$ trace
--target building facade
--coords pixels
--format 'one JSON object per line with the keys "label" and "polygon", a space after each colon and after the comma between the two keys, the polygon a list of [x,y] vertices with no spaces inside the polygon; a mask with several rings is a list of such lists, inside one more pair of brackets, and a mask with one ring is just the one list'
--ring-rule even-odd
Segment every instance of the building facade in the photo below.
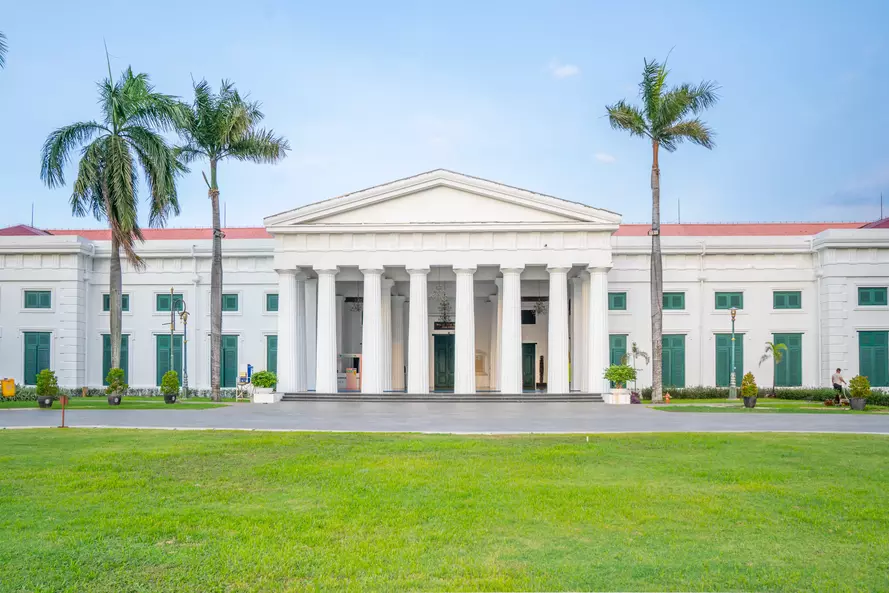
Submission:
{"label": "building facade", "polygon": [[[222,381],[230,388],[247,366],[277,371],[280,392],[359,390],[368,394],[394,391],[517,392],[525,390],[608,392],[603,370],[636,346],[650,353],[649,226],[623,224],[615,213],[444,170],[437,170],[270,216],[262,228],[225,230],[224,259]],[[664,381],[666,386],[727,385],[730,377],[731,307],[737,308],[734,344],[737,376],[751,370],[761,385],[824,386],[838,366],[849,377],[862,372],[877,386],[889,386],[889,229],[827,224],[664,225]],[[100,386],[110,363],[107,302],[110,244],[107,231],[42,231],[22,228],[0,231],[0,375],[28,384],[42,367],[54,369],[63,387]],[[169,367],[188,371],[191,387],[209,387],[209,294],[211,239],[208,229],[148,230],[139,251],[146,268],[137,271],[124,263],[123,360],[130,386],[155,387]],[[782,364],[759,363],[767,342],[783,343],[789,348]],[[641,386],[650,384],[651,366],[637,356]],[[189,313],[186,335],[176,312],[180,302]],[[171,308],[178,327],[170,337]]]}

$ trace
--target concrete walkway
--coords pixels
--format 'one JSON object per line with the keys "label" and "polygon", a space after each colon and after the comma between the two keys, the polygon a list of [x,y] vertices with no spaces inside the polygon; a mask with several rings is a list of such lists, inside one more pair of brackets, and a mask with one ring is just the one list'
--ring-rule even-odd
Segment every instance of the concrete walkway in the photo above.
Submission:
{"label": "concrete walkway", "polygon": [[[758,431],[803,432],[889,433],[889,415],[784,414],[688,413],[662,412],[643,406],[616,406],[586,403],[480,403],[289,402],[276,404],[240,404],[205,410],[162,409],[158,410],[67,410],[66,423],[73,427],[157,428],[385,432],[482,433],[603,433],[626,432],[735,432]],[[0,428],[43,427],[59,426],[60,410],[18,409],[0,411]]]}

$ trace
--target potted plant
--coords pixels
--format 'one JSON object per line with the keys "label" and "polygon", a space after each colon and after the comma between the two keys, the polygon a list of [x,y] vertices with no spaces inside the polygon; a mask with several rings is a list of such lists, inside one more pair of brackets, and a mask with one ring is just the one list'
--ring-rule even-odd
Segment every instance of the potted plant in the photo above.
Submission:
{"label": "potted plant", "polygon": [[36,391],[38,404],[40,408],[51,408],[56,397],[59,393],[59,388],[56,375],[51,369],[44,369],[38,373],[36,381]]}
{"label": "potted plant", "polygon": [[630,400],[629,393],[625,387],[628,382],[636,378],[636,371],[633,367],[623,364],[618,365],[611,365],[604,374],[604,378],[610,381],[614,384],[611,394],[611,401],[608,403],[617,404],[629,404]]}
{"label": "potted plant", "polygon": [[758,392],[758,388],[756,384],[755,379],[752,372],[747,372],[743,377],[741,385],[741,394],[743,398],[745,408],[754,408],[756,404]]}
{"label": "potted plant", "polygon": [[850,395],[849,400],[851,409],[856,410],[863,411],[866,405],[867,399],[871,394],[871,387],[868,378],[864,376],[859,375],[852,378],[849,382]]}
{"label": "potted plant", "polygon": [[179,381],[177,372],[174,370],[169,370],[163,375],[160,389],[166,404],[174,404],[177,400],[179,392]]}
{"label": "potted plant", "polygon": [[119,368],[111,368],[106,377],[107,386],[105,390],[107,397],[108,405],[117,406],[121,403],[123,395],[129,386],[125,382],[125,375],[123,369]]}
{"label": "potted plant", "polygon": [[275,391],[277,380],[276,374],[274,372],[262,370],[253,374],[251,378],[251,382],[254,388],[254,403],[274,403],[278,400]]}

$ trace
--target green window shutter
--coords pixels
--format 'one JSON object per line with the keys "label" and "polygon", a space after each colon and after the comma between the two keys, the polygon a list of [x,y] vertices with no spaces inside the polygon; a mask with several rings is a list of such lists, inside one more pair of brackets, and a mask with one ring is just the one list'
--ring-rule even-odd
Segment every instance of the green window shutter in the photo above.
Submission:
{"label": "green window shutter", "polygon": [[111,368],[111,340],[109,334],[102,334],[103,351],[102,374],[102,385],[105,386],[109,385],[106,378]]}
{"label": "green window shutter", "polygon": [[801,292],[797,291],[775,291],[773,294],[773,309],[801,309]]}
{"label": "green window shutter", "polygon": [[774,372],[774,385],[777,387],[790,387],[802,385],[802,334],[773,334],[773,345],[784,344],[787,348],[783,353],[781,363],[775,364],[773,358]]}
{"label": "green window shutter", "polygon": [[609,310],[626,310],[627,306],[627,299],[626,292],[612,292],[608,293],[609,301]]}
{"label": "green window shutter", "polygon": [[221,387],[231,388],[236,386],[238,371],[238,335],[222,335],[222,350],[220,360]]}
{"label": "green window shutter", "polygon": [[161,312],[169,312],[171,309],[171,296],[168,294],[157,294],[156,297],[156,311]]}
{"label": "green window shutter", "polygon": [[238,311],[238,294],[222,294],[222,311],[229,312],[234,312]]}
{"label": "green window shutter", "polygon": [[685,293],[679,292],[668,292],[663,294],[663,308],[666,310],[685,310]]}
{"label": "green window shutter", "polygon": [[24,332],[24,377],[23,382],[27,385],[36,385],[36,375],[42,370],[50,368],[51,333],[47,332]]}
{"label": "green window shutter", "polygon": [[51,308],[51,291],[42,291],[37,294],[39,294],[39,308],[47,308],[45,309]]}
{"label": "green window shutter", "polygon": [[743,293],[737,292],[717,292],[715,298],[715,309],[730,309],[732,308],[743,309]]}
{"label": "green window shutter", "polygon": [[25,291],[25,308],[30,309],[51,309],[51,291]]}
{"label": "green window shutter", "polygon": [[715,309],[729,309],[728,301],[728,297],[723,293],[716,293],[715,300]]}
{"label": "green window shutter", "polygon": [[663,377],[662,379],[664,387],[685,387],[685,335],[664,335],[662,339],[662,369]]}
{"label": "green window shutter", "polygon": [[121,299],[122,304],[120,309],[124,312],[128,312],[130,310],[129,305],[129,294],[122,294]]}
{"label": "green window shutter", "polygon": [[[716,385],[720,387],[725,387],[730,385],[731,372],[731,334],[716,334]],[[735,362],[736,384],[740,385],[744,367],[743,356],[743,334],[735,333]]]}
{"label": "green window shutter", "polygon": [[884,387],[889,386],[889,332],[883,331],[861,331],[859,335],[859,374],[867,377],[873,387]]}
{"label": "green window shutter", "polygon": [[30,291],[25,291],[25,308],[37,308],[37,296],[36,292]]}
{"label": "green window shutter", "polygon": [[887,287],[858,287],[858,302],[859,306],[887,306]]}
{"label": "green window shutter", "polygon": [[[160,334],[156,336],[156,383],[159,387],[163,376],[170,368],[170,334]],[[175,334],[173,342],[174,369],[178,372],[180,385],[182,381],[182,334]]]}
{"label": "green window shutter", "polygon": [[102,309],[105,313],[110,311],[110,295],[106,293],[102,295]]}
{"label": "green window shutter", "polygon": [[[610,365],[618,365],[623,364],[623,359],[627,351],[627,335],[609,335]],[[612,387],[614,386],[612,382]]]}
{"label": "green window shutter", "polygon": [[267,293],[266,296],[266,312],[278,312],[278,293]]}
{"label": "green window shutter", "polygon": [[[111,368],[111,342],[109,334],[102,334],[103,344],[103,357],[102,384],[108,386],[106,378]],[[128,351],[128,335],[124,333],[121,337],[121,358],[120,362],[121,368],[124,372],[124,381],[128,383],[128,362],[129,358]]]}
{"label": "green window shutter", "polygon": [[277,373],[277,335],[268,335],[266,339],[267,343],[267,361],[266,370]]}

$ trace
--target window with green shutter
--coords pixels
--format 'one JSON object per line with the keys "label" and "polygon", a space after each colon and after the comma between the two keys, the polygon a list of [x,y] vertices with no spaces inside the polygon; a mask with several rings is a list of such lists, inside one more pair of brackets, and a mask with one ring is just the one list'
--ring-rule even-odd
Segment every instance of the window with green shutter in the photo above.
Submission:
{"label": "window with green shutter", "polygon": [[685,335],[662,335],[662,383],[665,388],[672,387],[685,387]]}
{"label": "window with green shutter", "polygon": [[[121,309],[124,313],[129,311],[129,294],[121,294]],[[106,293],[102,295],[103,301],[103,312],[110,312],[110,295]]]}
{"label": "window with green shutter", "polygon": [[220,368],[220,383],[221,387],[228,388],[236,387],[238,372],[238,335],[222,335],[221,345]]}
{"label": "window with green shutter", "polygon": [[278,293],[266,293],[266,312],[278,312]]}
{"label": "window with green shutter", "polygon": [[858,306],[887,306],[887,287],[858,287]]}
{"label": "window with green shutter", "polygon": [[277,373],[277,335],[268,335],[266,339],[267,345],[267,361],[266,370]]}
{"label": "window with green shutter", "polygon": [[50,367],[51,332],[24,332],[24,376],[23,381],[25,385],[36,385],[36,377],[39,372]]}
{"label": "window with green shutter", "polygon": [[715,309],[729,309],[734,308],[739,309],[743,309],[743,293],[739,292],[715,292]]}
{"label": "window with green shutter", "polygon": [[773,309],[801,309],[801,291],[775,291],[773,294]]}
{"label": "window with green shutter", "polygon": [[608,305],[609,310],[627,310],[627,292],[609,292],[608,295],[609,300]]}
{"label": "window with green shutter", "polygon": [[868,378],[872,387],[889,387],[889,332],[883,331],[860,331],[859,336],[859,374]]}
{"label": "window with green shutter", "polygon": [[662,301],[664,310],[685,310],[685,293],[681,292],[664,292]]}
{"label": "window with green shutter", "polygon": [[787,348],[782,350],[781,361],[780,363],[775,364],[773,358],[774,374],[774,385],[777,387],[793,387],[802,386],[802,334],[796,333],[786,333],[782,334],[774,334],[773,339],[773,345],[783,344]]}
{"label": "window with green shutter", "polygon": [[[613,334],[609,336],[609,347],[610,365],[620,365],[624,363],[624,358],[627,352],[627,335]],[[613,381],[610,386],[614,387]]]}
{"label": "window with green shutter", "polygon": [[[109,334],[102,334],[103,348],[103,364],[102,377],[103,385],[108,385],[106,379],[111,367],[111,340]],[[121,337],[120,367],[124,372],[124,382],[128,383],[128,361],[129,357],[128,352],[128,335],[124,334]]]}
{"label": "window with green shutter", "polygon": [[29,309],[51,309],[51,291],[46,291],[26,290],[24,293],[24,308]]}
{"label": "window with green shutter", "polygon": [[[156,384],[160,386],[163,375],[170,369],[171,357],[170,349],[171,347],[171,336],[168,334],[160,334],[155,336],[156,340]],[[182,334],[175,334],[172,341],[173,351],[173,368],[179,376],[180,385],[183,379],[182,374]]]}
{"label": "window with green shutter", "polygon": [[[716,334],[716,386],[721,387],[725,387],[730,385],[730,381],[732,365],[731,366],[732,334]],[[743,346],[743,334],[735,333],[735,361],[736,384],[740,385],[741,379],[744,373]]]}
{"label": "window with green shutter", "polygon": [[227,312],[234,312],[238,311],[238,294],[234,293],[235,294],[222,294],[222,311]]}
{"label": "window with green shutter", "polygon": [[176,311],[182,311],[184,307],[183,295],[179,293],[173,295],[164,293],[156,295],[156,312],[170,312],[174,301],[176,302]]}

